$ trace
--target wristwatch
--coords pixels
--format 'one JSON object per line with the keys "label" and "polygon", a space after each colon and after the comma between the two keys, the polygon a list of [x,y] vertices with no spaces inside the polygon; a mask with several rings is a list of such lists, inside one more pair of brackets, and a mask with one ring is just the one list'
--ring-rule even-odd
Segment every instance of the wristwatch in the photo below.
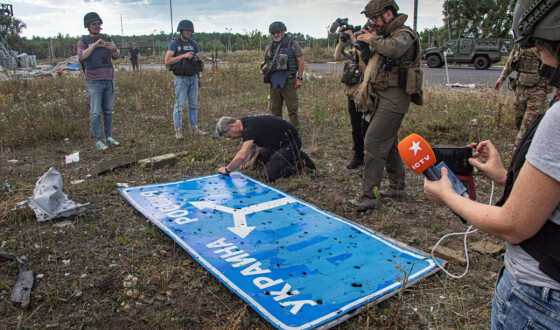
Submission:
{"label": "wristwatch", "polygon": [[295,78],[299,80],[302,81],[303,81],[303,77],[299,76]]}
{"label": "wristwatch", "polygon": [[230,174],[231,173],[228,169],[226,165],[225,170],[227,174]]}

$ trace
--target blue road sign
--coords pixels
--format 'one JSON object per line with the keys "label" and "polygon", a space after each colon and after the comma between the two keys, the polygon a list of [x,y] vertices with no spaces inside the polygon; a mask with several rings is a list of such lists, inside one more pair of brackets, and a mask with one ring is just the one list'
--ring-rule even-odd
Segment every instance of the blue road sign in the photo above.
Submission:
{"label": "blue road sign", "polygon": [[437,271],[434,260],[399,243],[318,208],[240,173],[233,173],[229,176],[213,175],[176,182],[119,189],[121,194],[136,208],[186,250],[200,263],[276,327],[284,329],[307,329],[322,325],[330,326],[344,320],[347,314],[370,303],[378,302],[395,293],[404,283],[408,285]]}

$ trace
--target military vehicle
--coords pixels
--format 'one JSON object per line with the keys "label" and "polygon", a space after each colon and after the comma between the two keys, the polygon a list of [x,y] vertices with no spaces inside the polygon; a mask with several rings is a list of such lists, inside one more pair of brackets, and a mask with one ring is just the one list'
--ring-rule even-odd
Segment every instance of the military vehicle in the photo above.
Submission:
{"label": "military vehicle", "polygon": [[499,62],[502,56],[508,56],[512,49],[514,44],[512,39],[490,38],[460,38],[446,41],[441,47],[434,47],[428,48],[423,51],[422,59],[427,60],[427,65],[431,68],[438,68],[444,66],[444,52],[448,63],[472,63],[477,70],[484,70],[490,67],[491,64]]}

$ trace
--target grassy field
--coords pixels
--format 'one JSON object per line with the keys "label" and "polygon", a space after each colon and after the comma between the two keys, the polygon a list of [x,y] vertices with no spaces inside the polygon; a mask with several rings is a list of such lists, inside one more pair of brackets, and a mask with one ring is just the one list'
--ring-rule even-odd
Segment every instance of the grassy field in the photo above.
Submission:
{"label": "grassy field", "polygon": [[[270,325],[163,233],[132,208],[117,192],[117,183],[136,185],[174,181],[213,173],[229,161],[239,147],[239,143],[188,133],[183,141],[174,139],[172,122],[173,78],[169,72],[144,71],[137,73],[118,71],[113,136],[123,144],[103,152],[95,150],[89,131],[89,111],[84,79],[79,77],[0,82],[0,180],[11,188],[0,192],[0,250],[24,257],[27,268],[45,276],[35,279],[30,305],[22,306],[9,302],[11,289],[18,272],[16,266],[5,262],[0,270],[0,328],[185,328],[270,329]],[[300,91],[300,118],[303,147],[317,163],[317,170],[274,182],[273,186],[328,211],[428,252],[442,234],[466,229],[448,209],[428,201],[423,194],[421,178],[407,170],[407,189],[411,197],[404,201],[384,200],[380,211],[357,213],[346,206],[346,201],[360,192],[360,178],[357,170],[347,170],[344,165],[351,157],[351,136],[345,98],[338,75],[323,75],[321,79],[310,77]],[[463,279],[455,280],[440,272],[336,327],[340,329],[373,328],[488,328],[495,277],[501,263],[501,256],[471,253],[471,270]],[[516,133],[513,123],[512,102],[508,95],[498,94],[488,88],[474,91],[425,90],[424,107],[412,106],[401,128],[401,138],[415,131],[434,145],[463,145],[468,142],[492,138],[507,161],[512,151]],[[213,132],[216,121],[223,115],[238,117],[267,112],[267,85],[262,84],[256,61],[240,59],[238,63],[213,72],[207,65],[199,98],[199,120],[201,129]],[[72,219],[71,225],[60,228],[51,222],[39,223],[30,209],[13,210],[15,203],[31,197],[36,179],[54,166],[63,175],[65,191],[73,201],[91,204],[86,213]],[[147,171],[135,165],[99,176],[91,175],[94,166],[105,160],[142,151],[149,150],[155,155],[184,150],[187,154],[173,167]],[[476,174],[479,201],[488,202],[491,183]],[[67,165],[65,155],[80,151],[81,162]],[[500,242],[482,233],[476,233],[469,240]],[[459,251],[463,243],[458,239],[451,239],[443,244]],[[130,275],[137,278],[132,293],[124,282]],[[251,169],[244,172],[258,179],[264,179],[259,170]],[[460,274],[464,266],[451,262],[449,269]],[[81,179],[86,181],[76,184],[69,183]]]}

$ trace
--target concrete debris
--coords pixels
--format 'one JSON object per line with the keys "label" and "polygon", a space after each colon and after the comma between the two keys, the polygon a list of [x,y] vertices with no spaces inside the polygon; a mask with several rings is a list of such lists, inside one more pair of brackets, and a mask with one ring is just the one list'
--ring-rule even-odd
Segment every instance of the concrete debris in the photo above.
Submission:
{"label": "concrete debris", "polygon": [[504,244],[498,244],[488,241],[481,241],[477,242],[469,243],[469,247],[474,251],[484,254],[496,254],[502,252],[504,248]]}
{"label": "concrete debris", "polygon": [[[466,259],[463,251],[458,251],[439,245],[434,251],[434,255],[448,261],[455,261],[459,263],[461,265],[466,265]],[[433,249],[433,247],[429,249]]]}
{"label": "concrete debris", "polygon": [[82,213],[89,204],[80,204],[68,199],[68,196],[62,192],[63,185],[62,176],[55,168],[51,167],[37,182],[34,191],[33,196],[24,201],[17,204],[20,207],[27,204],[36,214],[38,221],[42,221],[51,220],[60,217],[68,217],[77,214]]}
{"label": "concrete debris", "polygon": [[165,154],[163,155],[162,155],[146,159],[139,160],[138,162],[143,168],[153,170],[161,168],[165,166],[170,166],[176,164],[178,160],[175,154]]}

